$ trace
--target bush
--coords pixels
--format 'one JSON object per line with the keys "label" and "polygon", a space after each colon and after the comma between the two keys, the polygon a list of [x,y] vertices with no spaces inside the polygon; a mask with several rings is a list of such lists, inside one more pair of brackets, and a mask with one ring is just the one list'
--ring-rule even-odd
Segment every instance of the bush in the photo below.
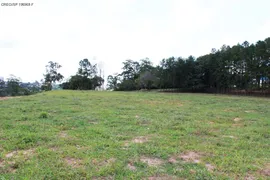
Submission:
{"label": "bush", "polygon": [[46,112],[41,112],[39,117],[44,119],[48,118],[48,113]]}

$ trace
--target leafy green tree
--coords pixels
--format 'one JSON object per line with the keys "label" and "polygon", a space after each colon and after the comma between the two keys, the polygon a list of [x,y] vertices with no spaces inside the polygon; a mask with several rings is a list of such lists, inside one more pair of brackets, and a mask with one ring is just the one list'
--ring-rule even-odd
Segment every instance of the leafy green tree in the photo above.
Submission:
{"label": "leafy green tree", "polygon": [[84,76],[78,75],[73,75],[75,76],[71,76],[71,77],[68,83],[69,83],[68,86],[69,88],[67,89],[78,90],[88,90],[92,89],[92,82],[90,78]]}
{"label": "leafy green tree", "polygon": [[84,59],[80,61],[79,64],[80,68],[79,66],[78,72],[77,74],[82,76],[91,78],[95,76],[96,76],[97,72],[97,67],[96,63],[95,65],[92,65],[88,59]]}
{"label": "leafy green tree", "polygon": [[123,73],[122,71],[121,76],[123,76],[123,79],[128,80],[126,79],[130,80],[134,80],[138,78],[140,69],[140,65],[139,62],[131,60],[127,60],[122,64],[124,65],[122,69],[123,69]]}
{"label": "leafy green tree", "polygon": [[109,75],[107,78],[107,89],[112,90],[117,90],[119,85],[119,80],[120,82],[118,74],[115,75]]}
{"label": "leafy green tree", "polygon": [[2,79],[0,79],[0,97],[5,96],[7,95],[6,88],[6,84],[4,80]]}
{"label": "leafy green tree", "polygon": [[46,91],[52,90],[52,83],[58,82],[62,80],[64,77],[63,75],[58,72],[58,71],[62,66],[56,62],[49,61],[48,64],[47,66],[46,64],[46,74],[44,74],[44,82],[42,86],[42,90],[48,90]]}
{"label": "leafy green tree", "polygon": [[20,88],[21,90],[20,83],[20,79],[13,75],[12,75],[8,78],[7,85],[7,93],[12,96],[16,96],[20,94]]}
{"label": "leafy green tree", "polygon": [[138,79],[139,83],[139,87],[143,89],[152,89],[157,87],[157,77],[149,71],[144,71],[146,72],[141,73],[139,78]]}
{"label": "leafy green tree", "polygon": [[96,89],[96,87],[100,87],[104,82],[104,79],[102,77],[95,75],[97,76],[95,76],[91,79],[92,85],[92,89]]}
{"label": "leafy green tree", "polygon": [[101,86],[104,82],[104,79],[101,77],[97,75],[97,68],[96,64],[94,65],[91,64],[88,59],[84,59],[80,61],[79,62],[79,66],[77,74],[72,76],[71,77],[68,81],[61,84],[61,86],[63,89],[82,90],[93,90],[97,87]]}

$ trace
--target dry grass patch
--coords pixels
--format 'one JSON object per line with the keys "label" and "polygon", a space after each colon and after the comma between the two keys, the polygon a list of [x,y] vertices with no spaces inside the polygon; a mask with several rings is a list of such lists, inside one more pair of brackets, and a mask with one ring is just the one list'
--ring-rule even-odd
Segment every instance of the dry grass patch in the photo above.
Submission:
{"label": "dry grass patch", "polygon": [[88,120],[89,124],[97,125],[99,123],[96,121],[89,120],[89,122]]}
{"label": "dry grass patch", "polygon": [[211,163],[206,163],[205,165],[208,171],[212,172],[215,168],[216,167],[210,164]]}
{"label": "dry grass patch", "polygon": [[163,102],[165,101],[158,101],[152,100],[148,100],[143,102],[145,103],[143,104],[152,105],[172,105],[180,107],[184,106],[183,105],[180,101],[174,101],[174,100]]}
{"label": "dry grass patch", "polygon": [[80,159],[67,157],[65,158],[64,159],[67,165],[68,164],[70,166],[74,167],[72,168],[77,168],[81,166],[82,162],[82,160]]}
{"label": "dry grass patch", "polygon": [[5,100],[11,98],[9,97],[0,97],[0,100]]}
{"label": "dry grass patch", "polygon": [[136,167],[132,164],[134,163],[128,163],[127,167],[128,167],[129,170],[134,171],[136,170]]}
{"label": "dry grass patch", "polygon": [[[149,137],[143,136],[140,136],[133,138],[131,141],[131,143],[135,143],[140,144],[145,143],[149,141]],[[125,147],[128,147],[130,143],[130,142],[126,141],[124,144]]]}
{"label": "dry grass patch", "polygon": [[109,176],[105,177],[92,177],[93,180],[112,180],[116,179],[112,176]]}
{"label": "dry grass patch", "polygon": [[259,171],[260,174],[267,177],[270,177],[270,163],[268,164],[266,164],[263,169]]}
{"label": "dry grass patch", "polygon": [[67,138],[68,136],[66,132],[63,131],[59,133],[59,137],[62,138]]}
{"label": "dry grass patch", "polygon": [[[7,171],[11,173],[15,173],[16,172],[18,168],[18,164],[14,161],[10,161],[10,159],[19,158],[21,156],[25,159],[23,160],[28,160],[30,156],[32,156],[35,150],[36,149],[30,149],[26,150],[18,150],[7,153],[5,156],[7,159],[6,163],[9,165],[7,169]],[[5,165],[5,161],[1,160],[0,161],[0,167],[2,167],[2,169]]]}
{"label": "dry grass patch", "polygon": [[258,178],[256,178],[250,174],[249,174],[245,176],[244,179],[245,180],[256,180]]}
{"label": "dry grass patch", "polygon": [[165,175],[163,176],[153,176],[146,178],[149,180],[180,180],[180,178],[173,176]]}
{"label": "dry grass patch", "polygon": [[55,146],[51,147],[48,149],[55,152],[60,150],[59,149],[59,148]]}
{"label": "dry grass patch", "polygon": [[141,157],[140,160],[141,161],[144,163],[148,164],[148,166],[150,166],[155,167],[160,165],[164,163],[163,160],[162,160],[158,158],[145,157]]}
{"label": "dry grass patch", "polygon": [[98,161],[95,159],[92,160],[92,163],[97,166],[99,167],[111,165],[115,162],[116,162],[116,158],[109,158],[111,159],[107,159],[102,161]]}
{"label": "dry grass patch", "polygon": [[160,101],[156,101],[146,100],[146,102],[145,100],[143,104],[151,105],[155,105],[162,104],[162,102]]}
{"label": "dry grass patch", "polygon": [[238,123],[231,125],[234,127],[243,127],[245,125]]}
{"label": "dry grass patch", "polygon": [[4,160],[1,160],[0,158],[0,168],[2,168],[6,165],[4,165]]}
{"label": "dry grass patch", "polygon": [[199,163],[200,163],[201,153],[193,152],[194,151],[191,151],[184,153],[180,155],[180,158],[186,162]]}
{"label": "dry grass patch", "polygon": [[6,154],[5,157],[7,158],[11,158],[19,156],[21,154],[27,157],[31,156],[34,152],[35,149],[29,149],[27,150],[13,151]]}
{"label": "dry grass patch", "polygon": [[135,138],[131,141],[134,143],[141,143],[139,144],[144,143],[149,141],[149,138],[144,136],[140,136]]}
{"label": "dry grass patch", "polygon": [[[186,162],[193,163],[201,163],[201,158],[205,155],[203,154],[198,152],[190,151],[185,153],[184,153],[179,156],[179,158],[180,158]],[[207,170],[211,172],[215,169],[215,166],[211,165],[213,164],[207,163],[205,164],[204,164]]]}
{"label": "dry grass patch", "polygon": [[238,122],[243,119],[240,118],[234,118],[235,123],[236,122]]}
{"label": "dry grass patch", "polygon": [[222,137],[234,139],[236,139],[236,137],[235,136],[227,135],[223,135]]}
{"label": "dry grass patch", "polygon": [[174,164],[178,163],[178,159],[177,161],[176,157],[170,157],[168,160],[169,163]]}
{"label": "dry grass patch", "polygon": [[0,100],[5,100],[15,98],[21,98],[21,96],[17,96],[15,97],[0,97]]}
{"label": "dry grass patch", "polygon": [[252,110],[247,110],[243,112],[248,113],[253,113],[257,111]]}

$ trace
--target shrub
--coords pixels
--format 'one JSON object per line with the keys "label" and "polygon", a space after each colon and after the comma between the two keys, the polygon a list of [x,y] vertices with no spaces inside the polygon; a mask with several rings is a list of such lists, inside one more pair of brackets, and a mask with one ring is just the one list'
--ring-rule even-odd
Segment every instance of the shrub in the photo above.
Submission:
{"label": "shrub", "polygon": [[41,115],[38,117],[43,118],[48,118],[48,113],[47,112],[43,112],[39,114]]}

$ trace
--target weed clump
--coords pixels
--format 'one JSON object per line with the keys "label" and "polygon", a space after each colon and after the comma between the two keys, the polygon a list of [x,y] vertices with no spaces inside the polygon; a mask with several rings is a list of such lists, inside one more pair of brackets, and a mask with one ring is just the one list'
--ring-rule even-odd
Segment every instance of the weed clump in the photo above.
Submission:
{"label": "weed clump", "polygon": [[39,117],[44,119],[48,118],[48,113],[46,112],[41,112]]}

